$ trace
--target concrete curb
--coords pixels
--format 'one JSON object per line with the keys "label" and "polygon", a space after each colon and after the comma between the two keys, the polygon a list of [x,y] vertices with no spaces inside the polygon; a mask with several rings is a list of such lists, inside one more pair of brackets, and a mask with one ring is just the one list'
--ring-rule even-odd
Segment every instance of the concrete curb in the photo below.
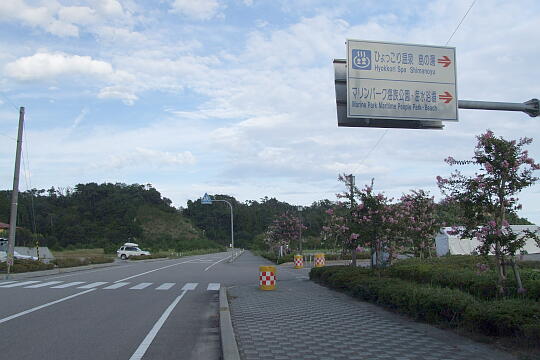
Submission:
{"label": "concrete curb", "polygon": [[98,264],[73,267],[63,268],[59,268],[48,270],[20,273],[15,273],[8,275],[12,279],[20,279],[37,277],[53,275],[73,272],[86,270],[98,268],[102,268],[115,266],[119,266],[122,264],[114,263],[106,263],[102,264]]}
{"label": "concrete curb", "polygon": [[220,331],[221,335],[222,355],[222,360],[240,360],[240,357],[232,323],[231,318],[228,301],[226,288],[222,287],[221,286],[219,295],[220,311]]}

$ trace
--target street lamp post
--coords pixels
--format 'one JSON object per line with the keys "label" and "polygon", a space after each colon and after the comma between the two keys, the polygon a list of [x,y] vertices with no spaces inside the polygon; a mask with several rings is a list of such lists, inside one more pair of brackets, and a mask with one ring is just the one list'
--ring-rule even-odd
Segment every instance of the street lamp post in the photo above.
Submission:
{"label": "street lamp post", "polygon": [[301,256],[303,254],[302,237],[302,221],[301,212],[303,211],[303,207],[302,206],[298,206],[297,209],[299,213],[299,251]]}
{"label": "street lamp post", "polygon": [[201,200],[202,205],[210,205],[214,202],[224,202],[228,204],[230,208],[231,214],[230,218],[231,222],[231,246],[234,252],[234,230],[233,213],[233,209],[232,205],[229,201],[225,200],[213,199],[206,193],[205,194]]}

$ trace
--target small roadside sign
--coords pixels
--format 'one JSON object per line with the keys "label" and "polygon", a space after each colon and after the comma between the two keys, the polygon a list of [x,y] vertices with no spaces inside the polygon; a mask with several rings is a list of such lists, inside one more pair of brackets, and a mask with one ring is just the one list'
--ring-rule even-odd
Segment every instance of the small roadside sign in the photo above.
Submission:
{"label": "small roadside sign", "polygon": [[201,200],[201,204],[212,204],[212,200],[210,196],[209,196],[206,192]]}
{"label": "small roadside sign", "polygon": [[401,120],[427,120],[458,121],[458,106],[455,65],[455,48],[449,47],[352,40],[347,40],[347,118],[354,118]]}

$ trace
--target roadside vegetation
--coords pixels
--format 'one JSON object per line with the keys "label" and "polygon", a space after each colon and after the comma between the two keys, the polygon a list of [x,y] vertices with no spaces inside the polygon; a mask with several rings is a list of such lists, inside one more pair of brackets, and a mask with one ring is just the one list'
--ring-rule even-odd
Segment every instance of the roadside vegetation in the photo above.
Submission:
{"label": "roadside vegetation", "polygon": [[384,269],[355,268],[348,266],[330,266],[311,269],[310,278],[323,285],[346,292],[356,298],[383,306],[391,310],[408,315],[416,319],[441,326],[492,337],[491,341],[499,341],[504,346],[514,346],[537,353],[540,349],[540,305],[539,301],[540,273],[537,263],[529,264],[521,262],[523,277],[529,291],[520,294],[515,291],[517,284],[507,284],[507,293],[502,294],[497,291],[497,276],[494,270],[478,273],[477,263],[495,265],[496,258],[487,260],[482,257],[472,256],[449,256],[438,259],[424,260],[413,259],[399,260],[394,264]]}
{"label": "roadside vegetation", "polygon": [[[11,273],[21,273],[33,271],[50,270],[54,268],[54,264],[46,264],[42,262],[38,261],[18,259],[14,259],[14,265],[10,268]],[[0,262],[0,273],[6,273],[7,269],[6,262]]]}
{"label": "roadside vegetation", "polygon": [[[540,167],[524,148],[533,141],[528,138],[510,141],[497,137],[489,130],[479,136],[472,159],[463,161],[448,157],[445,161],[452,166],[467,166],[467,173],[476,168],[473,176],[455,170],[448,178],[437,176],[437,182],[454,217],[460,221],[445,224],[437,214],[434,200],[424,190],[413,190],[396,201],[374,191],[374,182],[361,189],[356,187],[351,176],[340,176],[339,180],[345,183],[348,190],[337,197],[343,199],[327,211],[328,216],[325,228],[326,234],[354,254],[358,248],[369,248],[373,256],[369,268],[357,268],[353,258],[352,266],[331,266],[311,269],[311,279],[329,287],[342,290],[362,300],[369,301],[420,320],[474,334],[491,337],[505,346],[509,345],[537,358],[540,354],[540,262],[518,262],[521,249],[527,241],[534,241],[540,246],[538,234],[525,230],[522,234],[514,233],[510,225],[521,206],[517,197],[518,193],[538,180],[533,174]],[[475,251],[481,256],[451,256],[435,257],[435,235],[440,227],[452,225],[452,232],[464,238],[476,238],[480,244]]]}

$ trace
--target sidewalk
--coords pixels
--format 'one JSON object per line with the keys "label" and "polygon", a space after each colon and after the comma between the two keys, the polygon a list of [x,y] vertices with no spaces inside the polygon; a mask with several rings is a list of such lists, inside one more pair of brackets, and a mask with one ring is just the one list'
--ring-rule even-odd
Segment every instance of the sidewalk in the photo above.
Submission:
{"label": "sidewalk", "polygon": [[447,331],[413,321],[399,315],[391,313],[370,303],[362,302],[345,295],[315,284],[307,279],[308,269],[294,270],[291,265],[277,266],[278,281],[275,291],[260,291],[255,278],[253,285],[231,287],[228,291],[232,320],[241,358],[245,360],[272,359],[278,360],[319,359],[330,360],[334,359],[413,360],[463,360],[467,359],[496,360],[516,359],[513,356]]}

